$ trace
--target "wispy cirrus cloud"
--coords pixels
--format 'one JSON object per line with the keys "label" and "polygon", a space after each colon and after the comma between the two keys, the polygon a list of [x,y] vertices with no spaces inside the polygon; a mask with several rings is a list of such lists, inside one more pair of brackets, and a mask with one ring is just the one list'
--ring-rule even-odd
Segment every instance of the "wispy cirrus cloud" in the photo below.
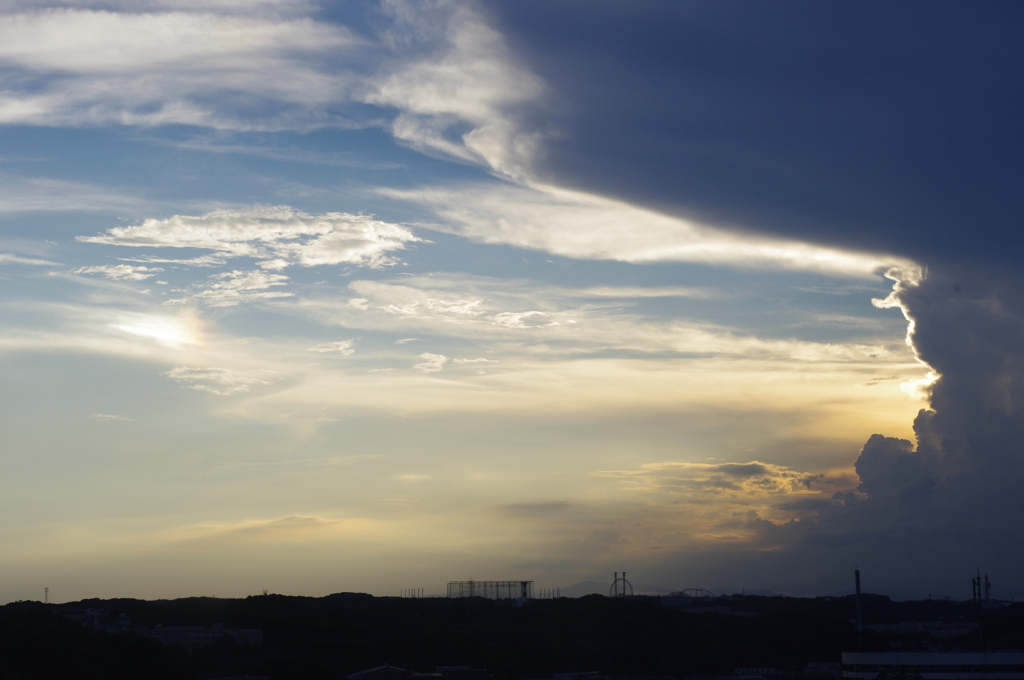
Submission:
{"label": "wispy cirrus cloud", "polygon": [[81,211],[100,212],[135,211],[143,208],[148,203],[138,196],[108,186],[42,177],[28,177],[5,174],[0,176],[0,213]]}
{"label": "wispy cirrus cloud", "polygon": [[[206,282],[207,287],[194,295],[193,299],[201,300],[212,307],[224,307],[235,306],[245,302],[292,297],[293,293],[273,289],[286,285],[289,277],[278,274],[272,274],[262,271],[243,271],[235,270],[213,275]],[[182,303],[186,299],[175,299],[168,303]]]}
{"label": "wispy cirrus cloud", "polygon": [[144,266],[118,265],[99,265],[93,266],[80,267],[72,272],[76,274],[98,274],[112,280],[142,281],[151,278],[164,271],[162,268],[151,268]]}
{"label": "wispy cirrus cloud", "polygon": [[[395,260],[386,253],[405,248],[406,244],[421,241],[407,227],[375,220],[371,216],[342,213],[309,214],[287,206],[254,206],[240,210],[220,210],[197,216],[178,215],[165,219],[148,219],[138,225],[113,228],[94,236],[78,236],[80,242],[116,246],[162,248],[192,248],[215,251],[214,257],[248,257],[258,259],[264,269],[281,269],[291,265],[309,266],[347,264],[377,267],[392,265]],[[217,264],[211,260],[200,264]]]}
{"label": "wispy cirrus cloud", "polygon": [[615,479],[636,490],[645,492],[693,497],[709,495],[744,500],[783,495],[806,494],[817,496],[821,490],[848,491],[857,485],[850,475],[829,476],[823,473],[802,472],[786,466],[756,461],[741,463],[701,463],[672,461],[645,464],[634,470],[598,471],[594,476]]}
{"label": "wispy cirrus cloud", "polygon": [[202,139],[181,141],[171,143],[156,139],[154,143],[171,146],[175,148],[202,151],[212,153],[242,155],[296,163],[381,170],[396,169],[404,166],[398,163],[386,161],[375,161],[342,151],[334,152],[313,151],[295,148],[239,144],[226,144]]}
{"label": "wispy cirrus cloud", "polygon": [[330,353],[339,354],[343,356],[347,356],[352,355],[355,351],[353,347],[355,343],[355,339],[350,339],[318,344],[308,348],[307,351],[321,353]]}
{"label": "wispy cirrus cloud", "polygon": [[55,262],[39,258],[26,257],[8,253],[0,253],[0,264],[17,264],[33,266],[45,266],[49,267],[56,266],[60,266],[60,263]]}
{"label": "wispy cirrus cloud", "polygon": [[309,0],[5,0],[2,7],[9,12],[37,11],[44,9],[88,9],[102,11],[128,11],[139,12],[199,10],[222,13],[251,13],[255,10],[265,14],[279,15],[311,9]]}
{"label": "wispy cirrus cloud", "polygon": [[[594,298],[591,288],[548,287],[530,280],[517,280],[512,287],[507,279],[438,274],[418,277],[411,276],[371,281],[360,279],[350,283],[348,289],[359,298],[309,296],[298,301],[298,312],[332,325],[407,334],[418,332],[481,342],[515,343],[515,353],[538,356],[548,354],[587,356],[614,350],[647,353],[677,353],[681,355],[774,358],[802,361],[849,361],[914,362],[911,354],[900,340],[877,341],[877,330],[860,340],[849,338],[842,343],[814,341],[797,337],[774,338],[697,318],[671,318],[647,313],[641,304],[653,296],[642,290],[632,291],[632,297]],[[898,332],[898,321],[891,329]]]}
{"label": "wispy cirrus cloud", "polygon": [[268,385],[274,382],[273,372],[268,370],[242,371],[216,367],[201,367],[179,366],[163,374],[191,389],[204,391],[221,396],[227,396],[247,392],[255,385]]}
{"label": "wispy cirrus cloud", "polygon": [[217,5],[203,7],[165,3],[140,12],[138,7],[101,8],[58,7],[0,15],[0,62],[12,75],[0,109],[0,122],[42,125],[89,125],[115,122],[134,125],[187,124],[233,129],[284,129],[339,124],[343,119],[328,113],[329,105],[342,100],[353,79],[342,70],[325,68],[320,60],[325,53],[345,53],[368,43],[340,25],[316,22],[306,18],[257,17],[217,12]]}
{"label": "wispy cirrus cloud", "polygon": [[[239,129],[275,125],[282,129],[329,124],[336,116],[325,112],[353,100],[376,105],[384,118],[397,112],[390,126],[394,136],[420,150],[475,163],[518,183],[381,192],[389,196],[419,204],[441,218],[435,228],[480,242],[507,244],[579,259],[607,259],[631,262],[697,262],[736,266],[810,270],[841,275],[868,276],[898,259],[740,233],[654,212],[594,195],[538,183],[533,162],[545,136],[530,112],[548,97],[543,82],[521,63],[497,30],[469,3],[412,3],[390,0],[384,6],[392,21],[375,46],[341,26],[302,18],[259,18],[185,11],[132,14],[81,9],[28,12],[0,17],[0,63],[40,80],[29,93],[14,92],[0,107],[0,121],[60,124],[102,122],[149,125],[172,122]],[[276,269],[296,262],[306,265],[359,261],[376,267],[387,259],[373,254],[353,255],[345,237],[326,236],[283,255],[264,259],[263,266]],[[367,52],[338,61],[338,53]]]}
{"label": "wispy cirrus cloud", "polygon": [[408,2],[404,0],[388,0],[383,4],[394,20],[384,40],[403,56],[368,79],[360,97],[365,102],[399,109],[399,114],[390,126],[395,137],[422,151],[480,164],[511,178],[528,174],[541,135],[521,122],[524,109],[540,99],[545,89],[542,81],[523,65],[499,33],[468,3],[432,2]]}
{"label": "wispy cirrus cloud", "polygon": [[446,292],[426,290],[412,286],[383,282],[360,280],[350,283],[349,289],[360,297],[351,299],[350,304],[353,308],[367,310],[371,304],[385,313],[407,318],[440,319],[474,319],[486,313],[481,307],[483,300],[455,297]]}
{"label": "wispy cirrus cloud", "polygon": [[914,267],[913,263],[901,258],[879,254],[853,252],[800,242],[733,232],[591,194],[540,185],[491,184],[462,187],[431,187],[409,190],[379,189],[383,195],[415,203],[433,210],[440,221],[423,226],[484,243],[511,245],[577,259],[613,260],[640,264],[660,262],[692,262],[743,267],[802,270],[842,276],[872,277],[891,266]]}
{"label": "wispy cirrus cloud", "polygon": [[90,418],[98,422],[117,422],[115,421],[129,422],[133,420],[133,419],[118,415],[113,414],[95,413],[90,416]]}
{"label": "wispy cirrus cloud", "polygon": [[[433,325],[438,322],[465,325],[489,326],[510,329],[525,329],[556,326],[562,323],[547,312],[536,310],[512,311],[499,311],[494,308],[495,302],[461,297],[451,298],[446,291],[424,290],[405,285],[372,281],[356,281],[350,284],[350,289],[368,296],[349,300],[346,306],[365,312],[382,313],[421,324]],[[519,304],[529,304],[529,302],[519,297]],[[509,296],[505,295],[502,302],[507,302]],[[567,323],[577,323],[574,319]]]}
{"label": "wispy cirrus cloud", "polygon": [[209,255],[204,255],[199,257],[189,258],[162,258],[154,256],[147,256],[135,258],[127,258],[123,257],[117,259],[127,262],[140,262],[148,264],[171,264],[192,267],[212,267],[223,266],[227,260],[227,256]]}

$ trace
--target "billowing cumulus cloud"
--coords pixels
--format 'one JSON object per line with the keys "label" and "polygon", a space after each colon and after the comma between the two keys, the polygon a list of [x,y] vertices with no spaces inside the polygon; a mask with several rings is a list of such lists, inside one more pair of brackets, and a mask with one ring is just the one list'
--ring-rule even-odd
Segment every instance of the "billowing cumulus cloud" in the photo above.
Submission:
{"label": "billowing cumulus cloud", "polygon": [[394,262],[387,252],[403,249],[405,244],[420,241],[408,228],[375,220],[370,216],[342,213],[308,214],[286,206],[255,206],[244,210],[221,210],[198,216],[176,216],[165,219],[147,219],[141,225],[113,228],[102,234],[77,237],[80,242],[119,246],[159,248],[192,248],[215,251],[215,255],[226,257],[247,257],[261,260],[265,268],[278,269],[291,265],[309,266],[348,264],[376,267],[388,266]]}
{"label": "billowing cumulus cloud", "polygon": [[[891,299],[901,307],[912,324],[908,338],[920,358],[940,376],[930,388],[930,410],[922,411],[915,422],[917,446],[913,454],[878,456],[863,462],[891,472],[903,469],[899,476],[906,480],[903,493],[920,504],[928,504],[929,498],[946,496],[948,512],[962,515],[965,521],[990,515],[989,527],[1007,529],[1016,525],[1000,521],[1017,508],[1019,496],[1009,491],[1024,480],[1024,462],[1019,453],[1024,437],[1024,353],[1024,306],[1016,287],[1006,287],[1013,279],[1001,281],[974,276],[965,289],[948,275],[938,272],[921,282],[899,281]],[[965,493],[976,495],[970,509],[955,507],[955,497]]]}
{"label": "billowing cumulus cloud", "polygon": [[[934,368],[939,378],[930,386],[930,408],[921,410],[914,422],[916,441],[876,434],[867,439],[855,463],[857,488],[807,487],[817,493],[775,505],[771,522],[759,517],[745,526],[757,548],[772,547],[772,555],[759,558],[764,584],[773,582],[792,592],[807,592],[808,583],[798,583],[816,568],[814,587],[841,589],[842,571],[831,577],[827,571],[855,563],[873,571],[879,585],[903,596],[922,596],[932,589],[947,588],[954,573],[965,583],[973,567],[980,565],[1012,589],[1022,532],[1018,521],[1024,510],[1024,460],[1021,456],[1024,426],[1019,414],[1024,410],[1024,308],[1018,295],[980,276],[968,292],[948,276],[934,272],[926,278],[899,279],[886,304],[899,305],[912,325],[909,340],[922,360]],[[724,568],[719,580],[750,578],[745,572],[756,562],[753,555],[734,552],[719,554],[712,552],[667,561],[668,569],[696,572]],[[745,488],[731,475],[720,475],[724,488]]]}

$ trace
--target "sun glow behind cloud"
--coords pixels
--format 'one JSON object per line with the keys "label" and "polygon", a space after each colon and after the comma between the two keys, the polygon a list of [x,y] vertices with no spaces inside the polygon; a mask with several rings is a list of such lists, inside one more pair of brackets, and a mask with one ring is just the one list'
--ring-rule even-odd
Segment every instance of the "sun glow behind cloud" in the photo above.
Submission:
{"label": "sun glow behind cloud", "polygon": [[194,314],[187,312],[177,316],[145,314],[124,315],[120,321],[110,324],[115,329],[134,336],[153,340],[166,347],[174,349],[184,348],[199,343],[202,337],[202,321]]}

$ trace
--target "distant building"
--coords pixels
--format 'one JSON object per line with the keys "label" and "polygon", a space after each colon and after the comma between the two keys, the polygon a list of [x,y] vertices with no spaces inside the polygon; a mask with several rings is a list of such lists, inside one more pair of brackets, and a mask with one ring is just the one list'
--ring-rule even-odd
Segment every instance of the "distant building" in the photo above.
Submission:
{"label": "distant building", "polygon": [[953,622],[936,621],[932,622],[905,622],[890,624],[865,624],[865,628],[884,635],[926,634],[928,637],[941,639],[966,635],[978,627],[978,623],[968,622]]}
{"label": "distant building", "polygon": [[1024,680],[1024,653],[1013,652],[963,653],[888,652],[874,653],[842,653],[842,675],[844,679],[857,680],[875,680],[882,672],[916,673],[926,680]]}
{"label": "distant building", "polygon": [[476,669],[466,666],[444,666],[436,667],[435,673],[422,673],[385,664],[347,675],[347,680],[494,680],[493,676],[487,671],[483,669]]}
{"label": "distant building", "polygon": [[414,676],[416,672],[386,664],[347,675],[347,680],[405,680]]}
{"label": "distant building", "polygon": [[810,662],[804,666],[804,675],[822,677],[841,677],[842,673],[842,667],[840,663],[836,662]]}
{"label": "distant building", "polygon": [[103,623],[104,619],[97,618],[92,620],[91,627],[97,630],[101,630],[114,633],[121,632],[135,632],[138,627],[132,624],[128,615],[122,613],[117,616],[117,618]]}
{"label": "distant building", "polygon": [[[483,669],[476,669],[466,666],[441,666],[436,668],[436,673],[430,675],[445,680],[494,680],[493,676],[487,671]],[[422,673],[419,677],[423,677]]]}
{"label": "distant building", "polygon": [[86,609],[60,610],[62,617],[74,620],[88,627],[95,628],[103,620],[109,617],[109,611],[104,608],[92,608]]}
{"label": "distant building", "polygon": [[205,626],[159,626],[149,629],[135,629],[130,631],[137,635],[153,638],[168,646],[177,644],[182,646],[191,653],[196,649],[200,649],[212,646],[226,635],[234,639],[235,644],[261,646],[263,642],[263,632],[259,629],[242,629],[224,628],[222,623]]}
{"label": "distant building", "polygon": [[555,673],[552,680],[676,680],[669,676],[624,675],[620,676],[606,676],[597,671],[575,671],[563,673]]}
{"label": "distant building", "polygon": [[212,624],[208,626],[143,626],[133,623],[126,613],[119,614],[115,620],[103,623],[103,619],[109,619],[109,612],[104,609],[75,609],[65,614],[67,618],[72,619],[94,630],[112,633],[127,633],[155,639],[166,645],[179,644],[191,653],[195,649],[211,646],[226,635],[234,639],[234,644],[242,644],[259,646],[263,644],[263,631],[257,628],[224,628],[224,624]]}
{"label": "distant building", "polygon": [[112,619],[107,608],[72,610],[62,613],[64,617],[75,620],[87,627],[111,633],[127,633],[155,639],[165,645],[182,645],[191,654],[193,650],[211,646],[227,635],[234,639],[234,644],[263,646],[263,633],[261,629],[245,629],[225,628],[222,623],[203,626],[152,626],[133,624],[129,616],[123,613]]}

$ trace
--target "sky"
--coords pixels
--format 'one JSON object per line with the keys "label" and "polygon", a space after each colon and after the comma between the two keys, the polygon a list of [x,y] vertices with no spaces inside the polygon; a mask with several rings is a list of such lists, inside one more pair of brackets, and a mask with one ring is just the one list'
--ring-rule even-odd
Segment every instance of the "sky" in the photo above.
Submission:
{"label": "sky", "polygon": [[0,601],[49,598],[311,595],[350,591],[392,596],[409,587],[442,594],[450,580],[533,580],[538,588],[604,581],[625,570],[634,585],[813,596],[848,594],[856,566],[867,590],[898,598],[967,597],[975,568],[990,574],[994,598],[1022,597],[1024,486],[1024,277],[1021,254],[1023,10],[1018,3],[542,1],[5,0],[0,3],[0,540]]}

